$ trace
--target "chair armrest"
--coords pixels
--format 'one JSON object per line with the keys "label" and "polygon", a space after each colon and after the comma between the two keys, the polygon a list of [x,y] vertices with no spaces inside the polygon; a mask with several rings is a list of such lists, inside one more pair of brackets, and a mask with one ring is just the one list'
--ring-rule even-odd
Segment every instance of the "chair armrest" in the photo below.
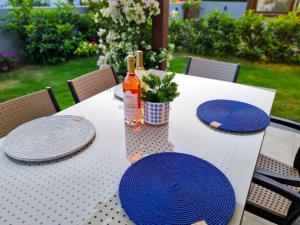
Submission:
{"label": "chair armrest", "polygon": [[274,180],[279,182],[283,184],[289,185],[297,187],[300,187],[300,178],[298,177],[289,176],[278,173],[271,171],[263,169],[257,168],[255,170],[256,174],[257,173],[273,179]]}
{"label": "chair armrest", "polygon": [[284,119],[279,117],[271,116],[270,115],[270,120],[271,122],[279,124],[285,126],[295,129],[300,131],[300,124],[296,122],[289,120]]}
{"label": "chair armrest", "polygon": [[295,203],[300,204],[300,194],[286,186],[270,178],[265,176],[258,173],[254,173],[253,177],[252,182],[262,186],[290,200]]}

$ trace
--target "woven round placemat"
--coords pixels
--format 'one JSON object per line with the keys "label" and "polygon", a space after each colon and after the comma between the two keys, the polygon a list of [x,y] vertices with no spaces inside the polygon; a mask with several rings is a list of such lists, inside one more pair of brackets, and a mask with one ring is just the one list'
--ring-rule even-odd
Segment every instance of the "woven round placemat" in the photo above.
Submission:
{"label": "woven round placemat", "polygon": [[235,206],[235,197],[233,189],[230,183],[224,174],[219,170],[208,162],[194,156],[180,153],[169,152],[167,153],[159,153],[148,156],[138,161],[128,168],[121,180],[119,188],[119,195],[121,202],[123,208],[131,220],[140,225],[149,225],[153,224],[160,225],[188,225],[203,221],[209,224],[227,224],[232,216]]}
{"label": "woven round placemat", "polygon": [[20,126],[14,130],[6,137],[2,147],[3,151],[12,158],[23,161],[37,162],[40,161],[46,161],[60,158],[75,152],[86,146],[94,137],[96,133],[92,123],[80,116],[64,115],[62,116],[52,116],[40,118],[26,123]]}
{"label": "woven round placemat", "polygon": [[228,100],[213,100],[202,103],[197,109],[197,115],[202,121],[206,123],[211,127],[222,130],[232,132],[243,133],[247,133],[260,131],[266,128],[270,123],[270,119],[268,115],[264,111],[257,107],[243,102]]}

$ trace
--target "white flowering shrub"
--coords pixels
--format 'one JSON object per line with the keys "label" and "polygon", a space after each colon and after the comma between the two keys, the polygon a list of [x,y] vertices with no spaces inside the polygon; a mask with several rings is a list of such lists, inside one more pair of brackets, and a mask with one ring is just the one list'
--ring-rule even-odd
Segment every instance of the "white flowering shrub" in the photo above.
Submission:
{"label": "white flowering shrub", "polygon": [[126,56],[129,54],[134,54],[135,51],[140,50],[144,51],[144,62],[146,68],[153,68],[157,67],[159,63],[167,61],[167,65],[171,58],[171,53],[173,46],[168,47],[168,49],[161,49],[159,53],[153,51],[151,46],[152,30],[152,16],[157,16],[160,12],[159,3],[155,0],[100,0],[98,10],[94,9],[95,13],[94,19],[96,23],[98,23],[100,28],[98,33],[100,54],[97,64],[101,67],[108,63],[113,66],[119,76],[126,76]]}

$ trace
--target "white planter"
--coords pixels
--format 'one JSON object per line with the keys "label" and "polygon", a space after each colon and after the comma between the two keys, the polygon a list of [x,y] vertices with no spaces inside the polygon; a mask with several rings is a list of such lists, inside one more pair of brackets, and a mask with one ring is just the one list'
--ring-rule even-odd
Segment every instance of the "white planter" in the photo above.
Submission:
{"label": "white planter", "polygon": [[170,107],[169,106],[169,102],[164,103],[160,103],[144,102],[144,119],[145,123],[151,124],[154,125],[159,125],[167,123],[169,119],[169,111]]}

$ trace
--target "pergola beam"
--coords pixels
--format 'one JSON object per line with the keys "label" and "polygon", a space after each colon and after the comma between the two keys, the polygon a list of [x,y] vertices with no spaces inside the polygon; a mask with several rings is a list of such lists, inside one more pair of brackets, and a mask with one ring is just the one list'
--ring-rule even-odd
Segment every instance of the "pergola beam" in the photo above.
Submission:
{"label": "pergola beam", "polygon": [[[153,17],[152,32],[152,49],[157,52],[159,52],[161,48],[167,48],[168,44],[168,28],[169,8],[169,0],[158,0],[158,1],[160,5],[160,9],[161,13],[157,16]],[[166,63],[162,63],[160,66],[160,69],[165,70],[166,68]]]}

